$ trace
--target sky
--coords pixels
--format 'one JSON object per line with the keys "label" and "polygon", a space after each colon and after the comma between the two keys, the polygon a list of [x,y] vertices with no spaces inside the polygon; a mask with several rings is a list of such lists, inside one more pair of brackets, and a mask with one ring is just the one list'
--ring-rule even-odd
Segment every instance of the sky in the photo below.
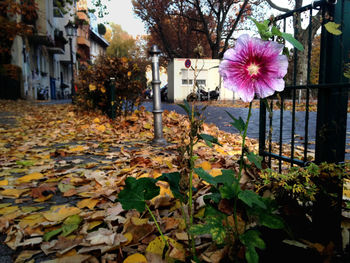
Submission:
{"label": "sky", "polygon": [[111,0],[109,1],[104,1],[108,8],[109,14],[104,17],[103,20],[109,22],[113,22],[113,23],[121,25],[122,29],[127,32],[134,37],[138,35],[142,35],[146,34],[143,22],[138,18],[136,16],[133,11],[133,7],[131,1],[132,0]]}
{"label": "sky", "polygon": [[[102,0],[107,6],[109,14],[104,17],[102,21],[111,22],[121,25],[122,29],[127,32],[135,38],[138,35],[142,35],[146,34],[143,23],[141,19],[137,18],[133,11],[133,7],[131,1],[132,0],[112,0],[108,1],[106,0]],[[288,7],[288,0],[274,0],[273,2],[279,5],[284,7]],[[308,4],[312,1],[308,0],[304,0],[304,5]]]}

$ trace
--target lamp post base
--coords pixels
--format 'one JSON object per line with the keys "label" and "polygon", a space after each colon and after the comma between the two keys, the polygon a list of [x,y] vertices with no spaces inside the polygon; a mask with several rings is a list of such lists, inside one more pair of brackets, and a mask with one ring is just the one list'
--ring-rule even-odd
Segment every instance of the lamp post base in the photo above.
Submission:
{"label": "lamp post base", "polygon": [[163,138],[155,138],[151,141],[151,145],[154,146],[166,146],[168,145],[167,141]]}

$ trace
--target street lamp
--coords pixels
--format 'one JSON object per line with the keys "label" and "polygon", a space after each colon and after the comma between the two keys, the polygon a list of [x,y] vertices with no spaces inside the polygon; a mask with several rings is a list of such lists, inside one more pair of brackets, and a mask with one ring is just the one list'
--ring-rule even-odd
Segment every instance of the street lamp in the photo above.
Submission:
{"label": "street lamp", "polygon": [[73,59],[72,40],[73,37],[77,36],[77,29],[76,25],[69,21],[65,27],[66,35],[68,38],[69,36],[70,54],[71,73],[72,74],[71,79],[71,92],[72,102],[74,103],[75,92],[74,85],[74,74]]}

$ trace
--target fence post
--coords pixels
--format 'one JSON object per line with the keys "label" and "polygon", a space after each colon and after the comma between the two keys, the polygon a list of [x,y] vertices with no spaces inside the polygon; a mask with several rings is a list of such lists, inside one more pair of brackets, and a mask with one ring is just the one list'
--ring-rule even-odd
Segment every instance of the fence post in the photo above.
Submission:
{"label": "fence post", "polygon": [[266,146],[266,106],[263,100],[261,99],[260,98],[260,102],[259,121],[259,155],[263,157],[265,160],[264,154]]}
{"label": "fence post", "polygon": [[[325,162],[330,163],[336,163],[343,162],[345,158],[346,132],[348,95],[348,88],[340,85],[339,87],[333,85],[333,87],[320,88],[318,92],[317,119],[316,132],[315,163]],[[350,1],[329,1],[323,14],[328,16],[330,20],[324,19],[323,24],[329,21],[333,21],[341,25],[342,35],[336,36],[328,32],[322,27],[321,41],[320,76],[319,74],[320,84],[343,83],[348,82],[343,76],[344,69],[343,65],[349,51],[350,41],[348,37],[350,33],[349,25],[344,22],[344,10],[350,11]],[[320,193],[317,198],[314,208],[313,217],[313,223],[316,228],[315,234],[325,243],[333,242],[339,251],[341,248],[341,217],[342,185],[341,180],[334,180],[337,182],[332,182],[329,178],[324,188],[325,194]],[[337,200],[332,199],[330,195],[335,195]]]}
{"label": "fence post", "polygon": [[159,57],[160,51],[156,45],[152,45],[151,50],[149,52],[152,58],[152,77],[153,99],[153,103],[154,125],[154,138],[152,142],[153,145],[163,145],[167,144],[165,139],[163,138],[162,123],[162,114],[163,110],[161,108],[160,84],[161,82],[159,76]]}

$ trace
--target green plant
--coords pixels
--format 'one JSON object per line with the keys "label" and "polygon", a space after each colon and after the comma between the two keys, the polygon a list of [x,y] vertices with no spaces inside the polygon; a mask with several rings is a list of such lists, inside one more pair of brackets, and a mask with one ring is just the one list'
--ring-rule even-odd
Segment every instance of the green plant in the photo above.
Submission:
{"label": "green plant", "polygon": [[[277,208],[271,199],[262,197],[252,190],[241,188],[240,181],[243,169],[248,165],[248,161],[256,166],[261,168],[261,158],[253,153],[245,149],[245,142],[249,120],[251,116],[251,111],[252,103],[250,103],[248,117],[245,123],[242,118],[237,119],[229,114],[233,121],[231,125],[240,131],[242,138],[242,151],[238,173],[232,170],[222,170],[222,175],[215,177],[212,176],[201,168],[196,168],[195,171],[199,177],[208,183],[212,186],[212,193],[206,196],[207,205],[205,214],[203,220],[205,224],[197,224],[190,229],[193,234],[211,233],[213,239],[218,245],[229,244],[231,248],[231,258],[237,258],[238,252],[243,249],[245,250],[245,257],[248,262],[258,262],[259,257],[256,248],[265,249],[265,244],[255,226],[260,225],[275,229],[279,229],[284,227],[283,220],[276,214]],[[238,222],[245,221],[243,225]],[[220,209],[224,211],[220,213]]]}

